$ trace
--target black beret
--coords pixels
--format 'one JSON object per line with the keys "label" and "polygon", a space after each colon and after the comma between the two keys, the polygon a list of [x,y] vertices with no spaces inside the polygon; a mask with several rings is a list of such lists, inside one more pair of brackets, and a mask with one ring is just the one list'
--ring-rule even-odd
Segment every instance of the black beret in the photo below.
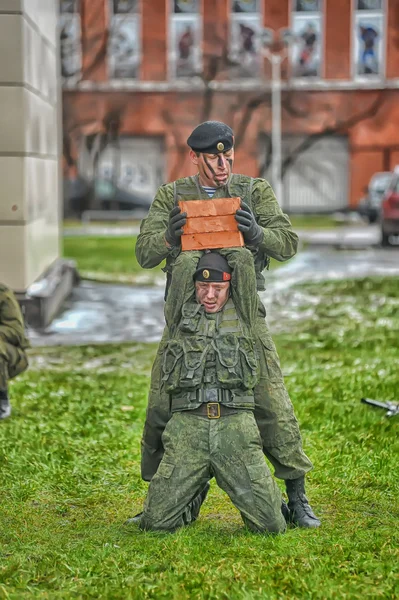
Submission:
{"label": "black beret", "polygon": [[217,252],[206,252],[200,259],[197,265],[197,268],[194,274],[194,281],[215,282],[223,282],[230,281],[231,277],[231,269],[226,259]]}
{"label": "black beret", "polygon": [[228,151],[233,147],[234,141],[234,135],[232,129],[227,125],[218,121],[206,121],[196,127],[188,138],[187,143],[193,151],[214,154]]}

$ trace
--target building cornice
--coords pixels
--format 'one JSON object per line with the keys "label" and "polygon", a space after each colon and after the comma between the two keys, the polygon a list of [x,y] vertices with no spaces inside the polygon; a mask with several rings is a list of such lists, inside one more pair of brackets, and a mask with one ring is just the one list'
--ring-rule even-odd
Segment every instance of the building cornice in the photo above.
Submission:
{"label": "building cornice", "polygon": [[[78,82],[66,81],[63,85],[64,92],[128,92],[132,91],[143,93],[169,93],[174,92],[188,93],[203,92],[207,86],[199,77],[188,80],[160,81],[112,80],[104,82],[82,81]],[[367,90],[399,89],[399,78],[384,80],[318,80],[300,79],[281,82],[281,90],[310,91],[344,91]],[[271,82],[257,79],[247,79],[239,81],[212,81],[208,83],[209,89],[219,92],[255,92],[271,90]]]}

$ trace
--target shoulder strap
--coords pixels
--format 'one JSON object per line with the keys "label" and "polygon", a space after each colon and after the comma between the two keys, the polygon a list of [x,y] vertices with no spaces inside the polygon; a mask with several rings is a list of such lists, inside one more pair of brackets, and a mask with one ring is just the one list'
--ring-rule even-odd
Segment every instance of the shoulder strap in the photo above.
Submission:
{"label": "shoulder strap", "polygon": [[252,192],[255,179],[251,177],[243,175],[237,174],[232,174],[231,178],[228,184],[228,192],[230,196],[240,196],[244,202],[246,202],[252,210]]}
{"label": "shoulder strap", "polygon": [[251,177],[249,182],[248,185],[247,199],[247,203],[250,207],[252,211],[253,213],[254,211],[254,209],[252,201],[252,192],[255,179]]}
{"label": "shoulder strap", "polygon": [[250,199],[252,195],[252,191],[254,183],[254,178],[251,177],[250,180],[248,187],[248,195]]}

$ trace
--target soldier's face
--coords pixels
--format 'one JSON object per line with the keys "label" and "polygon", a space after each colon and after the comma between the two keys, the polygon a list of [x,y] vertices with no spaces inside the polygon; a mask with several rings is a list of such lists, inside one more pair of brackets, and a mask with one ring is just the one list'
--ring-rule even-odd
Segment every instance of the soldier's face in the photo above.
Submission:
{"label": "soldier's face", "polygon": [[207,282],[197,281],[195,284],[197,302],[204,306],[205,312],[210,313],[215,313],[222,309],[229,297],[230,282]]}
{"label": "soldier's face", "polygon": [[190,150],[190,157],[193,163],[198,167],[199,179],[201,185],[211,187],[220,187],[225,185],[232,171],[234,158],[234,148],[222,153],[212,154],[200,153],[198,156],[194,151]]}

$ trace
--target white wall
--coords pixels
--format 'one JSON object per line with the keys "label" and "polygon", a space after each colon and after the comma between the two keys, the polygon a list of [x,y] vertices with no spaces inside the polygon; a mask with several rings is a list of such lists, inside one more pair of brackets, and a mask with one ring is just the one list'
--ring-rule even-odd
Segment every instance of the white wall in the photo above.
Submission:
{"label": "white wall", "polygon": [[0,0],[0,281],[21,293],[59,257],[60,231],[60,98],[58,68],[57,0]]}

